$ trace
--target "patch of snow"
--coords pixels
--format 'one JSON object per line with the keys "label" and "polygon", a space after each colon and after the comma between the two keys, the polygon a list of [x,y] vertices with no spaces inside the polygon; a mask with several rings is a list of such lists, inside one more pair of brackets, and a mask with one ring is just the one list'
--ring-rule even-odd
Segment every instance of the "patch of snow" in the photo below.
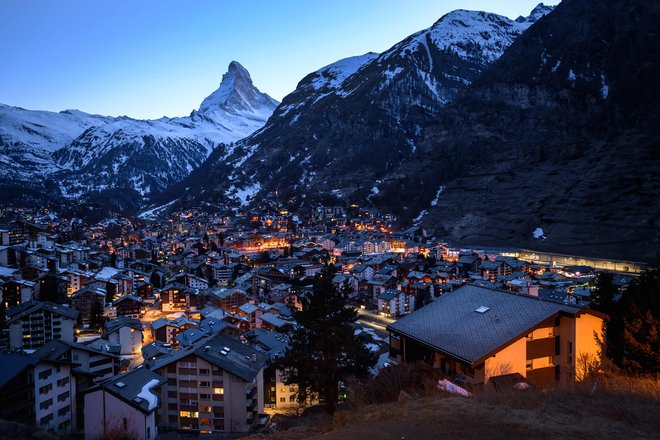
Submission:
{"label": "patch of snow", "polygon": [[143,386],[140,392],[137,396],[143,399],[148,402],[148,408],[150,411],[156,409],[158,402],[157,397],[151,391],[151,389],[159,384],[159,379],[152,379],[147,383]]}
{"label": "patch of snow", "polygon": [[236,191],[236,196],[240,201],[242,205],[246,205],[249,201],[253,199],[256,194],[260,191],[261,187],[258,182],[254,182],[254,183]]}
{"label": "patch of snow", "polygon": [[178,200],[179,199],[176,199],[163,205],[161,205],[143,212],[137,216],[140,218],[145,219],[156,218],[159,214]]}
{"label": "patch of snow", "polygon": [[428,213],[428,210],[425,209],[421,211],[418,216],[413,219],[413,224],[416,225],[420,222],[423,217]]}
{"label": "patch of snow", "polygon": [[440,195],[444,192],[445,188],[445,186],[440,186],[437,191],[435,196],[431,203],[431,206],[436,206],[438,203]]}
{"label": "patch of snow", "polygon": [[567,78],[567,80],[571,81],[575,81],[576,80],[576,76],[573,70],[574,69],[570,69]]}
{"label": "patch of snow", "polygon": [[556,72],[559,67],[561,63],[561,60],[557,60],[556,64],[551,68],[551,72],[554,73]]}
{"label": "patch of snow", "polygon": [[373,352],[379,352],[381,349],[379,345],[374,343],[369,343],[365,344],[366,348]]}
{"label": "patch of snow", "polygon": [[540,228],[536,228],[533,233],[533,237],[536,239],[545,239],[546,237],[542,228],[538,227]]}
{"label": "patch of snow", "polygon": [[609,87],[606,83],[604,74],[601,74],[601,85],[602,83],[601,91],[601,95],[603,99],[606,99],[608,97],[609,91]]}
{"label": "patch of snow", "polygon": [[104,280],[108,280],[114,276],[121,272],[121,270],[113,267],[107,266],[105,267],[104,267],[96,274],[96,278],[99,279]]}

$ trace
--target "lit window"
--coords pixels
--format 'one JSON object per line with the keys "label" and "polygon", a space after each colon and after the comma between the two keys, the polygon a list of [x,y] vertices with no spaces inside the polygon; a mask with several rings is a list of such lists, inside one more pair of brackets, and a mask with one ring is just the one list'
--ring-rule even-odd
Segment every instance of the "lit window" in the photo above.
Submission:
{"label": "lit window", "polygon": [[213,390],[215,394],[224,394],[224,388],[214,388]]}
{"label": "lit window", "polygon": [[180,411],[180,417],[188,417],[197,418],[199,417],[199,413],[196,411]]}

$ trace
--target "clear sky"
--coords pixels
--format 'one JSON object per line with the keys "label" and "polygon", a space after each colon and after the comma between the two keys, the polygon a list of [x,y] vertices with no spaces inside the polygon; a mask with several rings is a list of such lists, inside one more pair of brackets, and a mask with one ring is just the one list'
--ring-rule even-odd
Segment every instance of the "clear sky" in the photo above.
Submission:
{"label": "clear sky", "polygon": [[[455,9],[487,10],[514,18],[527,14],[541,0],[237,0],[0,0],[0,103],[32,109],[52,110],[77,109],[88,112],[114,116],[125,115],[137,118],[186,115],[217,87],[230,61],[236,60],[247,68],[258,88],[280,101],[305,75],[339,59],[372,51],[382,52],[412,33],[430,26],[445,13]],[[544,4],[558,4],[559,0],[549,0]]]}

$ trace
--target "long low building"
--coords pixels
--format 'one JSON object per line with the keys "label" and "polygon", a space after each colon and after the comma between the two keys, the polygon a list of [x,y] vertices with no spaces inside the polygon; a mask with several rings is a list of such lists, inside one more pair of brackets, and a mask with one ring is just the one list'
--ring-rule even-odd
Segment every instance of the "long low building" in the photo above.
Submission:
{"label": "long low building", "polygon": [[587,362],[598,360],[604,335],[606,315],[592,310],[495,289],[467,285],[452,292],[444,294],[433,302],[388,326],[390,334],[390,357],[397,362],[425,361],[442,370],[445,374],[463,379],[467,383],[482,384],[497,376],[520,375],[530,382],[540,386],[547,386],[556,381],[573,381],[582,374],[581,367]]}

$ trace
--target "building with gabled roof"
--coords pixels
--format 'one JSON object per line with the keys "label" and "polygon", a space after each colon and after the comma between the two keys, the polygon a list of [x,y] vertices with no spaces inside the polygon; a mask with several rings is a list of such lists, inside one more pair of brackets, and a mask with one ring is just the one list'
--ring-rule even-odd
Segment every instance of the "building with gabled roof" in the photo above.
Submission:
{"label": "building with gabled roof", "polygon": [[146,368],[142,367],[107,380],[85,391],[84,399],[85,405],[85,440],[91,440],[121,435],[142,440],[155,440],[157,435],[156,411],[159,407],[160,393],[158,389],[166,382],[165,378]]}
{"label": "building with gabled roof", "polygon": [[76,399],[76,384],[72,377],[72,370],[74,366],[71,362],[43,359],[32,355],[1,353],[0,358],[0,418],[34,426],[42,430],[71,435],[75,429]]}
{"label": "building with gabled roof", "polygon": [[79,312],[72,308],[48,302],[30,301],[7,310],[8,323],[10,336],[10,347],[17,348],[35,349],[54,339],[74,342],[74,328]]}
{"label": "building with gabled roof", "polygon": [[120,354],[127,355],[138,354],[141,350],[143,340],[143,336],[142,332],[143,328],[142,324],[139,320],[120,315],[118,318],[108,321],[105,325],[104,337],[113,345],[118,345],[120,348]]}
{"label": "building with gabled roof", "polygon": [[447,374],[453,374],[471,383],[484,383],[497,376],[518,373],[531,382],[544,387],[556,381],[569,381],[580,375],[580,360],[585,357],[598,358],[601,347],[594,335],[599,335],[603,341],[605,315],[586,308],[578,307],[495,289],[466,285],[452,292],[445,293],[433,302],[388,326],[390,334],[390,358],[403,362],[426,361]]}
{"label": "building with gabled roof", "polygon": [[169,402],[159,408],[160,425],[169,429],[191,431],[199,433],[248,432],[256,421],[258,413],[263,410],[263,370],[266,364],[267,356],[231,337],[221,333],[200,340],[188,347],[180,349],[149,362],[149,368],[167,379],[167,383],[161,388],[161,402]]}

